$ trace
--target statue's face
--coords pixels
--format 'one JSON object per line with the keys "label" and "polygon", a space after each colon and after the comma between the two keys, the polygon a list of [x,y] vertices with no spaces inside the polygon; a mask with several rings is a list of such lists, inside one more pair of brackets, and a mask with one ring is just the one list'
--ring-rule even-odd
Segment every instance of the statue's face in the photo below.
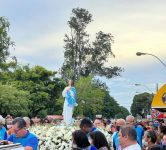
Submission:
{"label": "statue's face", "polygon": [[71,87],[72,81],[70,80],[68,80],[68,85],[70,85]]}

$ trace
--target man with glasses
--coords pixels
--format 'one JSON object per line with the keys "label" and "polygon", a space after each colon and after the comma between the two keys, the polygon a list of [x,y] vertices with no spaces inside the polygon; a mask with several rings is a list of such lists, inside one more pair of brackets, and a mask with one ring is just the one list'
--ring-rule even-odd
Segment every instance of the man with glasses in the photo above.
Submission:
{"label": "man with glasses", "polygon": [[37,150],[38,144],[38,140],[36,136],[36,135],[33,134],[29,132],[26,128],[26,123],[24,119],[20,117],[18,117],[14,119],[12,123],[14,132],[8,139],[8,141],[15,143],[21,143],[21,144],[24,148],[24,150]]}
{"label": "man with glasses", "polygon": [[130,115],[126,117],[126,124],[134,126],[137,134],[137,141],[138,143],[141,147],[142,149],[142,138],[144,134],[144,131],[142,126],[136,124],[134,116]]}

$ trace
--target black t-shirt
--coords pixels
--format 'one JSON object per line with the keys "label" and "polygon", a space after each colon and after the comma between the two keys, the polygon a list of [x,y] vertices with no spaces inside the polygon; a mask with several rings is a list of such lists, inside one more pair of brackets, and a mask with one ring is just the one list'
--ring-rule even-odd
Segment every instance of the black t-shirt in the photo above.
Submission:
{"label": "black t-shirt", "polygon": [[154,145],[150,147],[149,146],[148,150],[161,150],[159,145]]}

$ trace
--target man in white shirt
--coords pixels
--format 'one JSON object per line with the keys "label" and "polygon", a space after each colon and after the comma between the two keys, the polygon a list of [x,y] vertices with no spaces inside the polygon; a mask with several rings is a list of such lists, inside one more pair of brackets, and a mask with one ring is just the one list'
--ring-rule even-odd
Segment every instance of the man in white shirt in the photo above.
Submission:
{"label": "man in white shirt", "polygon": [[143,127],[140,125],[138,125],[136,124],[134,116],[129,115],[129,116],[126,117],[126,124],[135,126],[135,128],[137,135],[137,140],[138,144],[142,147],[142,140],[144,133]]}
{"label": "man in white shirt", "polygon": [[137,142],[137,135],[136,131],[134,127],[130,125],[125,125],[127,126],[122,126],[119,132],[119,141],[121,146],[123,150],[141,150],[141,148],[139,144]]}

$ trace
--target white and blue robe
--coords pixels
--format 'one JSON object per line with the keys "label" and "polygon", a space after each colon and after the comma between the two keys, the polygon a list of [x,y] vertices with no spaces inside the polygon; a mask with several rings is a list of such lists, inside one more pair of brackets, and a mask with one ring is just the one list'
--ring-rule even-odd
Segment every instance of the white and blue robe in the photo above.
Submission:
{"label": "white and blue robe", "polygon": [[76,91],[75,87],[70,87],[70,90],[69,87],[67,87],[63,90],[62,95],[65,99],[63,109],[63,115],[62,113],[65,125],[67,125],[67,126],[71,124],[72,124],[72,117],[74,109],[74,105],[75,106],[77,105],[76,100]]}

